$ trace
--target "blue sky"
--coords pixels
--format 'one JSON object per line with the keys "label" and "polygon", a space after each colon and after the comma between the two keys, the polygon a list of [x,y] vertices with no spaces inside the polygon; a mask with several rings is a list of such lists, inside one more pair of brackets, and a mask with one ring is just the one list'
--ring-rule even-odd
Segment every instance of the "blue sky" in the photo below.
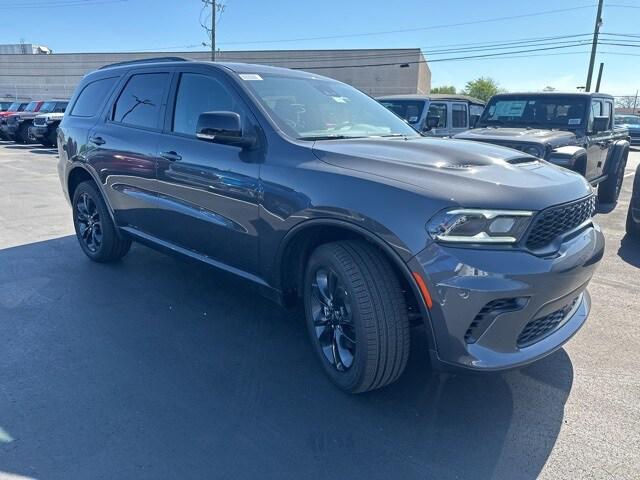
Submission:
{"label": "blue sky", "polygon": [[[218,46],[223,50],[270,49],[306,49],[419,47],[428,52],[444,45],[478,42],[509,41],[527,38],[590,33],[593,29],[597,0],[538,0],[534,2],[507,0],[457,0],[453,1],[385,0],[225,0],[226,7],[218,25]],[[16,43],[20,41],[45,44],[56,52],[129,51],[162,49],[193,50],[207,38],[199,23],[201,0],[11,0],[0,2],[0,17],[9,18],[0,31],[0,43]],[[491,76],[508,90],[539,90],[548,85],[564,90],[574,90],[577,85],[584,85],[590,47],[585,45],[563,50],[537,52],[535,57],[430,62],[433,86],[448,84],[463,87],[466,81],[481,76]],[[601,45],[601,52],[631,53],[639,56],[600,54],[597,60],[606,62],[602,90],[618,95],[632,94],[640,87],[640,48]],[[640,35],[640,0],[605,0],[603,32]],[[480,21],[583,6],[577,10],[464,25],[442,27],[438,26]],[[309,40],[275,41],[340,35],[345,37]],[[390,34],[358,35],[391,30],[413,30]],[[461,54],[427,56],[428,61]],[[640,36],[634,40],[640,47]],[[570,55],[558,53],[578,52]]]}

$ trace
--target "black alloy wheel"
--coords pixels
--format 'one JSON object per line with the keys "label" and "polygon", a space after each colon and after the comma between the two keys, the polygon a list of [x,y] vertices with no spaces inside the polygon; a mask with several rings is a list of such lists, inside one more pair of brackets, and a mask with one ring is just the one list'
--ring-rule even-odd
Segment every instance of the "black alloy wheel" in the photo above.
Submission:
{"label": "black alloy wheel", "polygon": [[114,224],[107,207],[95,183],[88,181],[80,183],[76,188],[73,195],[73,220],[77,238],[84,253],[92,260],[99,262],[111,262],[120,259],[130,250],[131,240],[120,234]]}
{"label": "black alloy wheel", "polygon": [[357,341],[355,328],[352,320],[349,294],[338,274],[329,267],[321,266],[314,271],[312,287],[311,308],[316,336],[325,357],[331,366],[340,372],[348,370],[353,364],[356,352]]}
{"label": "black alloy wheel", "polygon": [[80,238],[86,247],[90,252],[95,253],[101,248],[103,236],[101,218],[96,204],[87,192],[82,192],[79,196],[75,208],[75,217]]}

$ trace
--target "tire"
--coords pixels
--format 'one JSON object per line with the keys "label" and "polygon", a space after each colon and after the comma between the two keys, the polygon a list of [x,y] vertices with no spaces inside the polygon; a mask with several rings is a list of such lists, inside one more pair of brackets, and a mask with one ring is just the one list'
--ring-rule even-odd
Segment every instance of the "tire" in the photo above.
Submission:
{"label": "tire", "polygon": [[45,146],[52,148],[57,147],[57,128],[51,131],[46,137],[45,136],[46,140]]}
{"label": "tire", "polygon": [[117,231],[101,194],[93,182],[86,181],[79,184],[74,193],[72,205],[73,209],[73,221],[77,238],[83,251],[91,260],[103,263],[117,261],[126,255],[131,246],[131,240],[120,236]]}
{"label": "tire", "polygon": [[360,393],[383,387],[397,380],[405,368],[409,353],[409,320],[401,286],[389,262],[377,248],[363,241],[340,241],[319,246],[312,254],[308,262],[304,279],[304,296],[306,323],[313,348],[329,378],[342,390],[352,393]]}
{"label": "tire", "polygon": [[598,199],[599,203],[608,204],[616,203],[621,191],[629,151],[627,146],[622,152],[621,156],[615,167],[615,169],[610,176],[598,186]]}
{"label": "tire", "polygon": [[19,143],[25,144],[29,143],[29,139],[28,134],[29,125],[25,123],[22,123],[19,128],[16,135],[16,141]]}
{"label": "tire", "polygon": [[630,205],[628,212],[626,222],[626,233],[630,236],[640,240],[640,225],[634,221],[632,217],[631,207]]}

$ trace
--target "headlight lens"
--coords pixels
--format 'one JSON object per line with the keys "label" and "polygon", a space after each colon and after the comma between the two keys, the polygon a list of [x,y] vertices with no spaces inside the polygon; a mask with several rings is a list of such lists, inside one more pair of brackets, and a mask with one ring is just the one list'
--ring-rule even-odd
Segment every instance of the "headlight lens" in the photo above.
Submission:
{"label": "headlight lens", "polygon": [[458,208],[441,212],[434,217],[427,225],[428,232],[433,239],[441,242],[454,243],[510,244],[517,243],[525,232],[530,222],[533,212],[529,211],[469,209],[462,209]]}

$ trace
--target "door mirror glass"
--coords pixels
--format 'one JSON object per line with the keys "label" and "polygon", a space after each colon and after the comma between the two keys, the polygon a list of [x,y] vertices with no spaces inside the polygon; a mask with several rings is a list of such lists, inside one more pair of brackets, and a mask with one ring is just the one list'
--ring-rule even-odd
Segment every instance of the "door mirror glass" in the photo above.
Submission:
{"label": "door mirror glass", "polygon": [[243,136],[240,114],[226,111],[217,111],[215,112],[204,112],[199,115],[196,130],[196,135],[199,139],[222,144],[240,146],[248,146],[252,144],[252,140]]}
{"label": "door mirror glass", "polygon": [[608,130],[609,121],[609,117],[607,116],[595,116],[593,119],[592,129],[593,133],[597,133]]}

